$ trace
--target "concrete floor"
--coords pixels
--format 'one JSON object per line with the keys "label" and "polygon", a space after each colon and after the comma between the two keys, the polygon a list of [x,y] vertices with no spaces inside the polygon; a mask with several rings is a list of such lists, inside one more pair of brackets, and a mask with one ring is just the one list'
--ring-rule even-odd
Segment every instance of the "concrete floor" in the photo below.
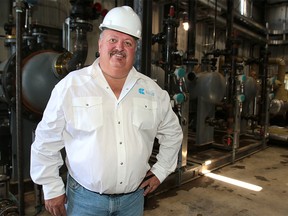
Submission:
{"label": "concrete floor", "polygon": [[268,148],[243,159],[233,164],[224,167],[214,172],[221,175],[254,184],[263,187],[262,191],[257,192],[242,188],[212,179],[208,177],[204,176],[190,182],[178,188],[148,199],[144,216],[288,216],[288,144],[281,146],[272,145]]}
{"label": "concrete floor", "polygon": [[[288,216],[288,144],[281,145],[273,145],[266,149],[240,160],[235,163],[224,167],[214,172],[221,175],[254,184],[263,187],[262,191],[257,192],[245,189],[203,176],[186,184],[179,187],[149,198],[146,203],[144,216]],[[26,216],[35,215],[34,210],[28,202]],[[46,212],[41,212],[38,216],[45,216],[50,215]]]}

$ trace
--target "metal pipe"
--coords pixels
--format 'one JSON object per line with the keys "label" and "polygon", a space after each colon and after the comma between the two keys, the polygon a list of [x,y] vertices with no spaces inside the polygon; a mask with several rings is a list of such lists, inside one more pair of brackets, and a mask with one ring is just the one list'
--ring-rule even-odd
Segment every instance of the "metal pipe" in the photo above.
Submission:
{"label": "metal pipe", "polygon": [[88,51],[88,50],[87,31],[83,28],[76,28],[76,37],[75,42],[73,48],[73,55],[71,59],[69,61],[67,65],[67,69],[69,73],[70,72],[76,69],[82,68],[84,64],[87,57]]}
{"label": "metal pipe", "polygon": [[[233,88],[234,82],[234,77],[232,65],[233,65],[232,58],[233,52],[232,55],[225,55],[225,62],[227,73],[226,75],[227,85],[226,93],[227,97],[227,133],[229,138],[233,132],[233,123],[234,119],[233,112],[233,102],[234,86]],[[227,15],[226,24],[227,22],[226,35],[226,42],[225,46],[226,50],[232,50],[232,43],[231,45],[232,40],[233,16],[233,0],[227,0],[227,8],[231,9],[232,7],[232,10],[228,10],[229,12]]]}
{"label": "metal pipe", "polygon": [[225,55],[225,64],[230,69],[227,69],[228,75],[227,96],[227,134],[229,138],[233,133],[232,154],[232,163],[235,163],[236,151],[239,145],[239,136],[240,128],[239,130],[240,119],[240,115],[239,102],[234,100],[237,93],[236,90],[236,59],[238,52],[238,46],[235,42],[235,39],[233,34],[234,12],[234,0],[227,0],[227,16],[226,23],[227,21],[226,36],[226,42],[225,46],[226,50],[232,51],[230,55]]}
{"label": "metal pipe", "polygon": [[188,5],[188,15],[189,25],[188,36],[187,49],[187,53],[189,57],[195,57],[196,47],[196,19],[197,11],[196,13],[197,7],[197,1],[195,0],[189,0]]}
{"label": "metal pipe", "polygon": [[150,77],[151,77],[151,60],[152,40],[152,36],[151,38],[152,32],[152,1],[144,1],[143,4],[143,17],[145,17],[145,19],[143,19],[143,25],[144,27],[142,32],[143,36],[142,43],[142,56],[145,58],[142,58],[142,63],[141,72]]}
{"label": "metal pipe", "polygon": [[284,59],[280,58],[269,58],[268,63],[270,65],[274,65],[274,64],[278,66],[278,69],[277,78],[282,84],[276,92],[275,97],[275,98],[280,100],[287,101],[287,90],[286,92],[284,83],[285,79],[286,69],[286,64]]}
{"label": "metal pipe", "polygon": [[191,81],[196,77],[193,71],[194,70],[194,66],[198,64],[198,60],[196,58],[195,60],[196,44],[196,26],[197,20],[196,22],[197,6],[197,1],[195,0],[189,0],[188,5],[188,15],[189,27],[188,32],[187,51],[187,59],[182,62],[186,65],[188,74],[186,75],[187,79]]}
{"label": "metal pipe", "polygon": [[[139,39],[137,45],[137,50],[134,62],[134,66],[136,69],[137,70],[142,72],[143,74],[144,72],[144,71],[142,67],[143,55],[143,51],[142,51],[144,43],[143,45]],[[140,18],[142,22],[142,38],[144,41],[144,34],[147,34],[144,31],[144,25],[143,8],[143,4],[144,4],[142,0],[136,1],[138,0],[134,0],[134,9],[136,13],[137,13]]]}
{"label": "metal pipe", "polygon": [[142,40],[139,41],[137,47],[137,52],[135,58],[135,63],[134,65],[137,70],[146,75],[150,77],[151,75],[151,58],[152,40],[152,36],[151,38],[152,32],[152,1],[148,1],[136,0],[134,2],[134,9],[138,15],[139,15],[142,22]]}
{"label": "metal pipe", "polygon": [[[254,29],[259,31],[263,33],[264,34],[266,34],[266,28],[260,24],[238,13],[236,13],[234,14],[235,18],[236,18],[244,23],[249,24],[247,25],[251,26],[251,29]],[[215,5],[214,5],[210,3],[212,1],[208,0],[199,0],[199,3],[211,8],[214,9]],[[222,10],[228,12],[228,9],[226,9],[225,5],[224,5],[219,2],[216,4],[218,5],[216,6],[220,8],[221,12]]]}
{"label": "metal pipe", "polygon": [[16,131],[17,153],[17,165],[18,171],[17,169],[18,181],[18,189],[19,211],[19,215],[25,215],[24,198],[24,193],[23,170],[23,165],[24,159],[22,137],[22,90],[21,85],[22,87],[21,74],[22,49],[22,27],[21,25],[22,19],[21,17],[23,12],[24,6],[23,2],[20,0],[16,0],[14,5],[16,13]]}
{"label": "metal pipe", "polygon": [[227,50],[231,50],[232,48],[233,29],[234,15],[234,0],[227,0],[227,9],[226,24],[227,22],[226,29],[226,46],[225,46]]}
{"label": "metal pipe", "polygon": [[134,6],[134,0],[125,0],[124,3],[124,5],[130,6],[132,9]]}
{"label": "metal pipe", "polygon": [[219,1],[215,0],[215,4],[214,17],[213,32],[213,48],[215,51],[216,47],[216,26],[217,12],[217,8],[218,2]]}
{"label": "metal pipe", "polygon": [[176,50],[176,42],[177,44],[176,37],[177,27],[179,27],[179,20],[175,18],[175,8],[172,6],[170,6],[170,9],[168,17],[163,23],[164,23],[164,28],[165,42],[163,46],[163,52],[162,50],[164,64],[165,78],[164,82],[165,84],[165,89],[170,93],[172,92],[172,88],[171,83],[172,78],[171,75],[174,64],[174,56],[173,54]]}
{"label": "metal pipe", "polygon": [[[72,6],[72,10],[69,18],[66,19],[63,27],[64,31],[63,42],[68,50],[68,51],[61,54],[55,61],[54,67],[53,69],[56,76],[62,78],[70,72],[83,67],[87,57],[88,53],[88,47],[87,32],[91,32],[94,26],[85,19],[89,19],[89,14],[91,9],[90,2],[79,2],[81,1],[73,2],[71,1]],[[75,39],[72,50],[73,55],[69,52],[70,46],[70,37],[71,31],[75,31]],[[84,13],[87,12],[87,14]]]}
{"label": "metal pipe", "polygon": [[[251,31],[250,31],[246,28],[241,27],[241,26],[234,23],[233,26],[233,28],[245,34],[244,35],[244,36],[248,36],[253,39],[257,40],[257,41],[262,43],[264,44],[268,41],[264,38],[266,37],[263,37]],[[218,16],[216,19],[217,22],[222,24],[226,26],[227,22],[224,18]],[[212,19],[214,19],[214,15],[212,14],[207,14],[208,17]]]}
{"label": "metal pipe", "polygon": [[[268,84],[268,62],[269,54],[270,54],[268,50],[268,43],[260,50],[260,54],[261,62],[260,60],[259,71],[263,72],[260,75],[262,84],[261,87],[261,97],[260,116],[261,135],[262,137],[263,147],[264,149],[267,145],[268,134],[269,114],[269,110],[270,100],[269,96],[270,90]],[[267,32],[267,42],[269,36]],[[268,25],[267,28],[268,30]]]}

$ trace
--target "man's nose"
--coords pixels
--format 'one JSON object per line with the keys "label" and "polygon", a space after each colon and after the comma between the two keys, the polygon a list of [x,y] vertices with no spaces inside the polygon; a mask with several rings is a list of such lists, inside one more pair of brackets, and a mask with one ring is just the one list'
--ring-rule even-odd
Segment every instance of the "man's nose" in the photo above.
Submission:
{"label": "man's nose", "polygon": [[124,43],[122,41],[118,41],[116,45],[117,49],[122,50],[124,49]]}

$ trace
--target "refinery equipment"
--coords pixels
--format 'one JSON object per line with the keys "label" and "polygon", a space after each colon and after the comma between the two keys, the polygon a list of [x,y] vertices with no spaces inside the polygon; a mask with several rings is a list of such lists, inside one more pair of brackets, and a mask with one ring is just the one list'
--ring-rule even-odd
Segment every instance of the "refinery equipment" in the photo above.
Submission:
{"label": "refinery equipment", "polygon": [[[71,10],[70,15],[65,21],[63,25],[63,34],[61,28],[54,28],[32,22],[33,18],[32,15],[33,9],[38,7],[38,1],[17,1],[13,2],[13,9],[15,9],[15,22],[12,18],[5,26],[6,35],[5,40],[5,45],[9,50],[10,58],[1,64],[1,107],[2,112],[6,114],[1,120],[1,126],[10,132],[6,136],[5,143],[6,147],[1,154],[8,155],[4,162],[1,163],[3,167],[1,175],[5,181],[6,189],[9,183],[12,190],[17,184],[19,205],[19,213],[23,216],[24,189],[29,183],[29,163],[23,163],[23,161],[29,161],[30,150],[30,146],[33,141],[33,134],[37,124],[40,120],[53,88],[56,83],[71,71],[83,67],[87,57],[88,49],[87,32],[91,32],[93,27],[90,21],[100,17],[102,10],[99,3],[88,0],[84,1],[70,1],[71,5]],[[9,199],[9,193],[6,192],[4,198]],[[64,42],[62,46],[62,34]]]}
{"label": "refinery equipment", "polygon": [[[152,1],[114,1],[106,8],[111,8],[115,5],[126,4],[134,8],[142,19],[143,25],[143,35],[138,47],[135,68],[154,79],[159,85],[169,93],[172,106],[179,119],[184,135],[177,168],[160,186],[156,193],[160,193],[201,176],[207,170],[213,170],[238,160],[266,148],[270,138],[288,142],[288,134],[280,135],[276,131],[288,125],[288,85],[285,60],[271,55],[270,49],[280,44],[288,45],[285,32],[281,35],[272,27],[276,19],[270,14],[281,9],[278,4],[269,11],[270,25],[256,22],[238,8],[235,1],[231,0],[214,1],[198,0],[173,1],[156,0]],[[24,187],[35,191],[36,202],[35,209],[41,211],[42,204],[41,188],[32,184],[29,175],[29,156],[35,128],[41,117],[54,85],[71,71],[85,66],[90,46],[89,33],[93,31],[93,21],[106,15],[107,10],[93,0],[71,0],[69,14],[62,13],[58,27],[53,27],[33,21],[33,10],[42,6],[40,0],[17,0],[12,3],[7,0],[5,5],[11,13],[5,25],[4,43],[9,57],[0,64],[0,135],[1,139],[0,182],[3,186],[0,195],[4,206],[16,215],[24,212]],[[151,164],[155,161],[158,145],[155,139],[155,146],[151,160]],[[188,21],[190,28],[184,32],[180,30],[184,21]],[[253,48],[244,46],[246,41],[253,41]],[[183,40],[186,44],[180,48],[178,40]],[[197,41],[198,36],[208,44]],[[13,194],[19,195],[16,203]],[[97,57],[96,49],[93,58]],[[56,8],[62,12],[64,8]],[[283,15],[277,20],[287,17]],[[287,3],[281,6],[287,8]],[[252,6],[248,7],[247,14]],[[218,37],[221,31],[223,36]],[[18,202],[19,209],[15,207]]]}

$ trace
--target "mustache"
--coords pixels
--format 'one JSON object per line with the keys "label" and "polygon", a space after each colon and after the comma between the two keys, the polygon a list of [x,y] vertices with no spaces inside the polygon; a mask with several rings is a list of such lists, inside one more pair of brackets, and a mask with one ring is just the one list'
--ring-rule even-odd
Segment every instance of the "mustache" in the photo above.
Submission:
{"label": "mustache", "polygon": [[122,57],[126,57],[126,53],[124,51],[114,50],[110,52],[110,56],[117,55],[121,55]]}

